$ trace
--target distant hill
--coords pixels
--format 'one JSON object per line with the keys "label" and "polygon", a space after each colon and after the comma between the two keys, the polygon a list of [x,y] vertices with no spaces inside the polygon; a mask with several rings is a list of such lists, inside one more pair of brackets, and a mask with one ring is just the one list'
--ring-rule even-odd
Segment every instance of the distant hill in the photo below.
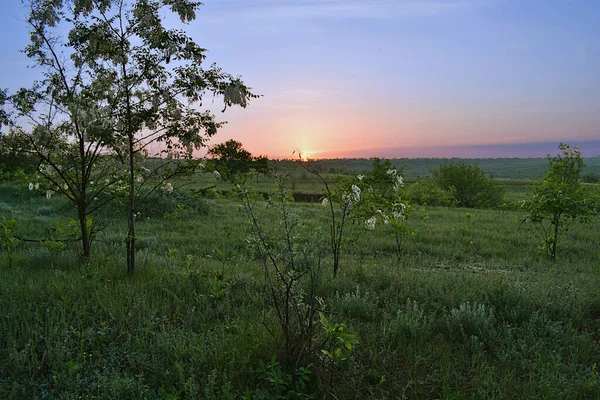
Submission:
{"label": "distant hill", "polygon": [[[525,179],[537,179],[542,178],[549,162],[544,158],[430,158],[395,158],[390,160],[397,167],[406,166],[405,173],[406,177],[420,177],[427,176],[431,170],[436,168],[445,163],[453,163],[464,162],[468,164],[476,164],[489,174],[496,178]],[[372,159],[340,159],[318,160],[314,162],[323,172],[338,172],[342,170],[358,173],[370,170],[372,165]],[[600,157],[584,158],[585,166],[584,174],[592,173],[600,175]]]}
{"label": "distant hill", "polygon": [[[550,154],[557,154],[560,142],[540,142],[534,143],[494,144],[480,145],[440,147],[430,146],[371,148],[364,148],[359,150],[339,152],[334,151],[319,153],[318,157],[323,159],[344,158],[369,158],[373,157],[388,158],[479,158],[543,158]],[[600,141],[580,141],[568,139],[563,142],[579,146],[584,157],[600,157]]]}

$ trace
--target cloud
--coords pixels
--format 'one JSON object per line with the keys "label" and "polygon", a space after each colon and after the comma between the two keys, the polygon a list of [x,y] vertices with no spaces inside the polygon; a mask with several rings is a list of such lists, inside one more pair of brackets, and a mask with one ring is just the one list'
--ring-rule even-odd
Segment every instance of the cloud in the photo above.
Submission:
{"label": "cloud", "polygon": [[236,17],[248,20],[277,20],[322,18],[371,19],[385,19],[416,16],[430,16],[455,11],[465,10],[481,4],[484,0],[221,0],[219,9],[211,10],[209,14],[214,18],[229,18]]}

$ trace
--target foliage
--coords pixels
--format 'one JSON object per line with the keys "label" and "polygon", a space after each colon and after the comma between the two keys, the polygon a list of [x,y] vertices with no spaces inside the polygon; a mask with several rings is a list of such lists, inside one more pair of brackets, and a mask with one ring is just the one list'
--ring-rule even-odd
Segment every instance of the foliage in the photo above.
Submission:
{"label": "foliage", "polygon": [[444,189],[436,185],[434,181],[430,179],[420,178],[409,186],[406,195],[408,201],[414,204],[424,205],[436,207],[443,206],[451,207],[457,204],[456,203],[455,189],[453,185],[448,189]]}
{"label": "foliage", "polygon": [[561,144],[558,149],[562,152],[554,157],[548,156],[548,168],[544,179],[536,184],[533,189],[533,193],[529,199],[523,201],[522,206],[526,213],[523,218],[523,222],[534,222],[542,239],[542,248],[549,260],[554,261],[557,254],[558,244],[561,238],[569,229],[573,223],[578,221],[584,223],[590,222],[592,217],[597,213],[598,207],[597,193],[593,193],[591,188],[582,184],[581,173],[584,167],[584,163],[577,145],[573,148],[568,144]]}
{"label": "foliage", "polygon": [[[115,0],[92,2],[88,0],[75,0],[72,4],[60,1],[46,2],[34,2],[30,20],[35,22],[31,46],[26,50],[29,55],[39,57],[42,63],[54,62],[40,50],[48,41],[44,34],[49,29],[59,27],[68,32],[67,48],[73,66],[71,70],[77,72],[74,80],[78,83],[83,104],[79,109],[81,114],[90,115],[90,126],[94,128],[90,133],[100,145],[115,153],[127,166],[128,203],[127,272],[133,273],[135,266],[135,199],[138,183],[135,175],[137,167],[136,155],[152,142],[161,141],[172,158],[190,157],[194,149],[202,146],[206,137],[214,135],[221,125],[209,111],[198,111],[203,96],[206,92],[224,96],[225,108],[234,105],[246,106],[248,100],[255,97],[239,79],[223,72],[215,64],[206,70],[202,68],[206,50],[199,46],[181,30],[165,28],[164,21],[167,14],[177,17],[184,24],[194,20],[200,3],[189,0],[137,0],[130,2]],[[70,98],[74,96],[62,85],[60,96]],[[86,134],[81,132],[81,143],[86,146]],[[96,157],[92,157],[88,163],[92,168]]]}
{"label": "foliage", "polygon": [[[156,398],[174,396],[187,399],[241,398],[245,388],[277,394],[270,382],[293,380],[292,390],[318,399],[329,398],[427,399],[460,397],[471,398],[600,398],[597,334],[600,324],[597,224],[575,224],[561,243],[564,248],[553,269],[533,250],[537,240],[527,229],[515,230],[514,221],[521,213],[513,210],[469,210],[441,207],[413,208],[409,223],[422,234],[405,249],[406,269],[394,266],[394,240],[388,228],[367,231],[362,224],[347,224],[347,236],[356,239],[345,249],[343,271],[336,279],[322,273],[317,295],[327,307],[324,313],[331,325],[345,324],[344,333],[354,334],[360,341],[346,360],[328,370],[323,365],[334,365],[319,349],[334,351],[333,347],[317,347],[323,361],[313,358],[309,383],[301,391],[297,386],[299,365],[286,361],[281,348],[275,346],[265,324],[282,340],[275,311],[263,301],[264,264],[246,240],[248,231],[240,228],[248,221],[237,200],[207,200],[212,212],[174,220],[138,218],[138,227],[145,247],[139,249],[140,268],[134,279],[125,279],[119,250],[123,242],[121,217],[115,214],[94,245],[94,255],[88,264],[80,266],[70,256],[69,250],[52,256],[40,245],[19,245],[15,250],[13,268],[0,256],[0,398]],[[55,224],[57,218],[69,219],[70,203],[62,196],[49,203],[42,195],[30,196],[25,184],[0,184],[0,208],[19,221],[18,234],[28,236]],[[318,204],[289,203],[289,208],[302,222],[296,236],[299,244],[311,244],[312,228],[323,223],[323,209]],[[281,244],[280,210],[257,199],[255,209],[267,240]],[[267,368],[274,353],[280,369],[271,376],[256,371],[261,359]],[[324,330],[317,317],[314,347],[323,343]],[[215,280],[229,254],[240,262],[227,262],[221,286]],[[171,248],[179,251],[170,268],[164,267]],[[214,245],[228,253],[223,257],[210,257]],[[51,216],[38,215],[38,207],[51,205]],[[300,285],[307,294],[309,284]]]}
{"label": "foliage", "polygon": [[390,160],[382,161],[376,157],[373,161],[372,170],[363,175],[357,176],[359,186],[363,195],[354,212],[354,217],[364,223],[365,229],[374,230],[378,220],[391,227],[394,231],[396,246],[396,254],[398,258],[402,255],[405,239],[418,233],[408,228],[406,222],[410,215],[411,208],[407,201],[407,196],[402,174],[404,168],[398,169],[392,166]]}
{"label": "foliage", "polygon": [[291,400],[310,399],[314,397],[306,393],[307,389],[307,385],[310,381],[310,375],[312,374],[311,365],[297,368],[293,375],[284,371],[274,355],[266,364],[263,360],[259,360],[259,368],[256,370],[257,378],[261,381],[262,385],[254,391],[246,390],[242,398],[249,400]]}
{"label": "foliage", "polygon": [[6,252],[6,256],[9,262],[9,267],[12,267],[13,258],[15,249],[19,245],[21,241],[15,236],[15,229],[17,225],[17,221],[13,218],[7,219],[4,215],[0,221],[0,245]]}
{"label": "foliage", "polygon": [[[2,153],[26,155],[36,160],[36,170],[31,179],[45,181],[48,199],[55,191],[64,195],[76,206],[80,232],[81,255],[86,258],[90,257],[95,228],[88,229],[86,223],[88,216],[107,203],[102,202],[91,205],[92,200],[104,192],[119,179],[114,159],[102,156],[106,149],[112,133],[109,118],[110,113],[105,104],[100,104],[90,97],[85,71],[75,62],[74,57],[66,57],[62,50],[62,43],[58,34],[62,18],[62,2],[47,2],[31,1],[27,22],[30,28],[30,42],[23,52],[43,71],[44,79],[33,83],[31,88],[22,88],[10,96],[5,90],[0,93],[0,104],[10,106],[4,113],[2,122],[9,125],[9,131],[2,139]],[[103,179],[112,176],[112,181]]]}
{"label": "foliage", "polygon": [[243,183],[243,175],[249,173],[253,168],[258,173],[267,173],[270,171],[268,158],[264,156],[254,157],[248,151],[244,149],[241,142],[232,139],[225,142],[211,146],[208,152],[212,157],[208,170],[216,170],[226,180],[233,183]]}
{"label": "foliage", "polygon": [[251,234],[249,241],[263,266],[264,280],[260,291],[263,297],[263,302],[268,306],[264,311],[265,313],[274,312],[277,318],[280,333],[273,332],[266,326],[276,340],[283,335],[283,342],[280,346],[284,350],[285,361],[289,366],[309,360],[315,353],[317,336],[315,329],[317,314],[322,307],[317,298],[321,277],[321,251],[317,237],[299,237],[305,227],[289,205],[290,198],[284,178],[276,176],[277,186],[268,201],[275,206],[279,215],[279,230],[267,232],[255,209],[256,204],[252,200],[248,190],[244,187],[238,186],[240,198],[250,224]]}
{"label": "foliage", "polygon": [[582,176],[582,181],[586,183],[600,183],[600,174],[594,173],[588,173]]}
{"label": "foliage", "polygon": [[329,211],[330,245],[333,257],[333,274],[336,278],[339,269],[342,244],[345,225],[348,221],[353,220],[363,224],[367,230],[374,230],[378,219],[393,228],[396,237],[397,255],[401,255],[404,238],[415,233],[406,227],[405,223],[411,208],[402,202],[404,184],[401,170],[392,167],[389,160],[382,161],[378,158],[374,158],[372,170],[364,175],[336,176],[331,179],[326,178],[319,170],[311,165],[306,166],[302,163],[303,168],[320,179],[326,189],[321,204]]}
{"label": "foliage", "polygon": [[450,163],[442,165],[431,173],[432,179],[438,187],[444,190],[453,192],[459,207],[478,208],[485,208],[496,207],[502,203],[504,192],[502,186],[498,185],[492,178],[487,176],[483,170],[477,165],[470,165],[463,162],[458,163]]}
{"label": "foliage", "polygon": [[337,364],[347,360],[354,346],[360,343],[359,342],[355,335],[345,332],[345,324],[334,324],[330,323],[323,313],[319,311],[320,322],[325,332],[325,348],[321,350],[322,354],[332,363]]}

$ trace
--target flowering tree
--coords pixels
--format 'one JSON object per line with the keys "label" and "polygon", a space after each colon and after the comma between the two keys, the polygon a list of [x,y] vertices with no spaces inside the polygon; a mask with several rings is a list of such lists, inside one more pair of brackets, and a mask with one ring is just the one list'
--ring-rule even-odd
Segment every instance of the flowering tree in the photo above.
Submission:
{"label": "flowering tree", "polygon": [[403,250],[403,242],[406,237],[415,233],[406,227],[406,221],[410,213],[410,207],[405,201],[404,183],[402,175],[403,169],[399,170],[392,166],[389,160],[382,161],[376,157],[373,162],[372,170],[364,175],[358,175],[359,184],[363,189],[364,195],[354,211],[354,218],[364,221],[366,230],[375,230],[378,221],[394,229],[397,256],[400,256]]}
{"label": "flowering tree", "polygon": [[163,15],[172,14],[180,19],[182,23],[189,23],[195,19],[200,3],[190,0],[47,0],[31,0],[32,13],[30,19],[34,22],[32,55],[48,41],[42,33],[58,27],[69,32],[66,44],[73,67],[65,72],[74,71],[78,74],[82,98],[91,105],[82,109],[98,110],[102,117],[97,119],[102,129],[108,133],[100,142],[127,164],[128,204],[127,269],[132,274],[135,268],[135,211],[137,155],[152,141],[162,141],[168,152],[191,158],[193,150],[203,145],[205,138],[214,135],[221,125],[210,112],[197,110],[206,92],[224,96],[225,108],[234,105],[246,106],[248,100],[255,97],[242,82],[213,65],[207,69],[202,68],[206,50],[199,46],[181,30],[164,28]]}
{"label": "flowering tree", "polygon": [[[64,194],[76,207],[80,232],[81,254],[85,259],[90,256],[95,227],[89,216],[105,204],[111,196],[104,196],[115,182],[119,180],[114,158],[103,156],[112,136],[111,116],[109,108],[90,97],[85,71],[77,66],[61,52],[63,44],[56,32],[61,19],[58,1],[51,2],[31,1],[28,22],[31,40],[24,52],[43,71],[44,79],[35,82],[31,88],[22,88],[12,95],[0,89],[0,103],[3,107],[0,117],[0,124],[9,125],[9,130],[2,138],[2,147],[35,156],[39,164],[36,180],[42,178],[48,200],[56,192]],[[39,190],[39,183],[30,182],[34,189]],[[105,200],[91,203],[100,196]]]}
{"label": "flowering tree", "polygon": [[582,183],[581,173],[584,165],[580,152],[577,146],[572,147],[568,144],[561,144],[558,149],[562,152],[554,157],[548,156],[548,167],[544,179],[538,182],[534,187],[532,196],[522,202],[522,207],[526,212],[523,218],[523,222],[533,222],[542,238],[542,247],[550,261],[555,261],[559,240],[574,222],[590,222],[592,217],[597,213],[598,207],[597,195],[592,192],[590,187],[586,187]]}
{"label": "flowering tree", "polygon": [[409,232],[404,223],[408,215],[408,208],[401,200],[400,194],[404,184],[401,172],[391,166],[389,159],[383,162],[376,158],[373,163],[372,171],[364,175],[354,175],[347,177],[336,177],[333,181],[329,181],[315,169],[301,164],[305,169],[319,177],[324,185],[325,191],[322,201],[322,206],[328,209],[330,216],[330,245],[333,256],[333,274],[336,278],[339,268],[343,237],[345,224],[350,220],[357,220],[362,222],[367,230],[374,230],[378,220],[382,221],[385,225],[389,225],[395,230],[398,253],[400,251],[403,237]]}

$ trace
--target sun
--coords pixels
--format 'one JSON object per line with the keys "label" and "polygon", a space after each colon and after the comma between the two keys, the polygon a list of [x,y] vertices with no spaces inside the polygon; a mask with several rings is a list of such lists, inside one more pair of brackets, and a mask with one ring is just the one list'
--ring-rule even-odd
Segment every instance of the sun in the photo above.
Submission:
{"label": "sun", "polygon": [[311,154],[307,152],[302,152],[300,153],[301,159],[301,161],[306,162],[308,162],[310,159]]}

